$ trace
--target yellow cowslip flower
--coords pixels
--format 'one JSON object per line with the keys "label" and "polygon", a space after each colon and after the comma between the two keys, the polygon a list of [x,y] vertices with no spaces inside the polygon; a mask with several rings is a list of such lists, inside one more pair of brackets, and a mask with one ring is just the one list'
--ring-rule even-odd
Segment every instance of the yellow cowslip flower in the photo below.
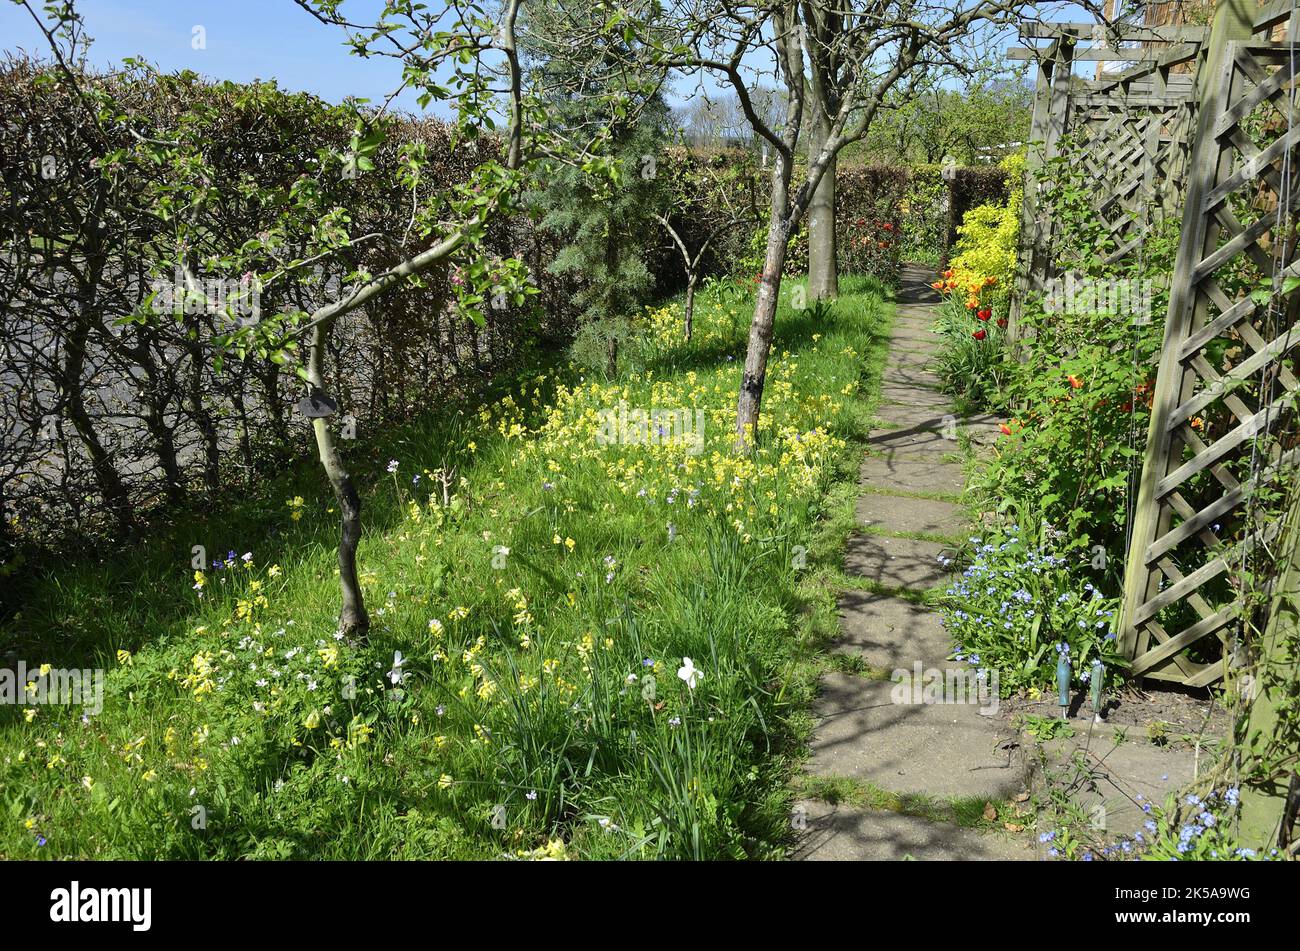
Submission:
{"label": "yellow cowslip flower", "polygon": [[268,568],[267,573],[269,577],[278,577],[281,573],[282,570],[278,564],[273,564]]}
{"label": "yellow cowslip flower", "polygon": [[154,782],[159,777],[155,770],[149,769],[140,777],[147,782]]}
{"label": "yellow cowslip flower", "polygon": [[26,723],[32,723],[38,714],[37,708],[29,707],[24,710],[24,716]]}
{"label": "yellow cowslip flower", "polygon": [[370,725],[364,722],[355,722],[348,727],[349,739],[348,744],[351,749],[366,744],[374,731]]}
{"label": "yellow cowslip flower", "polygon": [[561,544],[562,540],[558,534],[554,534],[553,537],[552,542],[557,545]]}
{"label": "yellow cowslip flower", "polygon": [[571,551],[574,550],[576,544],[574,540],[567,536],[564,542],[566,548]]}
{"label": "yellow cowslip flower", "polygon": [[39,669],[39,674],[42,676],[48,675],[52,669],[52,665],[47,663],[43,663]]}
{"label": "yellow cowslip flower", "polygon": [[201,589],[205,583],[205,577],[203,572],[199,570],[196,570],[193,575],[195,583],[195,587]]}
{"label": "yellow cowslip flower", "polygon": [[319,711],[313,710],[307,717],[304,722],[305,727],[310,730],[316,728],[320,725],[321,719]]}
{"label": "yellow cowslip flower", "polygon": [[439,789],[445,790],[451,787],[454,781],[450,775],[444,773],[440,777],[437,784]]}

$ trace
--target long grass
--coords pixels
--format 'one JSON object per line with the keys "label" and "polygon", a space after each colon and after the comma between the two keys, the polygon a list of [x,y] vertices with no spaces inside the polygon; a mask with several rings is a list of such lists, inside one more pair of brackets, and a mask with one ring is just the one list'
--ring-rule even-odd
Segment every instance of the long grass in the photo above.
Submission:
{"label": "long grass", "polygon": [[[346,461],[364,490],[366,529],[359,556],[374,628],[364,645],[337,640],[336,513],[309,459],[218,511],[180,521],[142,545],[33,569],[20,579],[23,609],[0,632],[15,649],[7,662],[107,669],[103,708],[0,706],[0,856],[16,858],[768,858],[783,855],[789,828],[789,781],[806,718],[810,632],[825,611],[842,533],[827,525],[827,505],[850,492],[891,313],[881,289],[864,280],[845,280],[845,296],[828,312],[781,310],[763,409],[764,427],[752,458],[731,454],[734,403],[744,351],[744,303],[701,300],[692,344],[681,343],[676,304],[647,314],[645,361],[611,381],[585,379],[575,367],[535,372],[480,405],[438,412],[377,442],[348,444]],[[635,443],[607,423],[626,409],[704,410],[703,446],[657,436]],[[210,559],[198,575],[190,564],[198,544]]]}

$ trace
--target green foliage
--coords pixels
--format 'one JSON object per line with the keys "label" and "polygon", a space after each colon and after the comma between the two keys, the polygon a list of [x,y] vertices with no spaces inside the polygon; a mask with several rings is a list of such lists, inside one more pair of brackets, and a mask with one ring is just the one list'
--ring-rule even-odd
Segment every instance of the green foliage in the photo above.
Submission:
{"label": "green foliage", "polygon": [[530,195],[529,201],[541,216],[541,226],[564,242],[548,267],[548,273],[571,280],[576,288],[574,300],[586,321],[629,316],[643,304],[654,280],[646,262],[646,237],[659,229],[651,214],[661,203],[660,192],[664,186],[657,169],[657,156],[666,135],[662,125],[667,110],[660,106],[649,109],[637,125],[616,132],[611,146],[615,173],[612,181],[589,175],[584,169],[556,165],[545,177],[546,187]]}
{"label": "green foliage", "polygon": [[836,202],[837,256],[840,273],[866,274],[890,284],[897,283],[904,246],[914,222],[922,222],[913,240],[919,240],[925,231],[925,209],[912,209],[907,204],[907,194],[916,173],[906,168],[867,166],[843,168],[837,176]]}
{"label": "green foliage", "polygon": [[1064,828],[1044,833],[1039,839],[1050,844],[1049,854],[1071,860],[1226,861],[1262,861],[1283,860],[1277,849],[1261,850],[1242,842],[1235,833],[1240,807],[1240,789],[1235,786],[1224,786],[1201,793],[1187,792],[1180,796],[1170,795],[1161,805],[1138,793],[1134,799],[1147,815],[1142,826],[1132,836],[1110,841],[1099,840],[1089,830]]}
{"label": "green foliage", "polygon": [[[24,573],[25,609],[0,632],[23,657],[107,668],[104,708],[82,719],[79,708],[0,706],[0,855],[11,858],[461,859],[777,857],[790,834],[787,783],[804,689],[799,680],[801,606],[810,595],[794,546],[805,545],[810,569],[831,565],[835,544],[814,531],[831,484],[853,485],[858,454],[846,441],[866,432],[862,376],[879,358],[884,305],[878,289],[847,279],[844,294],[816,330],[784,308],[777,322],[777,348],[761,439],[752,459],[730,454],[734,398],[747,323],[702,298],[694,346],[680,342],[680,306],[663,307],[643,318],[649,367],[606,384],[570,367],[525,373],[482,403],[434,410],[406,427],[341,446],[370,517],[361,550],[362,583],[376,620],[366,645],[335,641],[335,503],[307,463],[279,471],[227,507],[178,519],[140,546]],[[602,416],[624,402],[634,407],[697,407],[705,416],[701,454],[667,443],[600,443]],[[189,565],[191,546],[201,541],[223,564],[195,575]],[[692,687],[677,675],[688,656],[703,676]]]}
{"label": "green foliage", "polygon": [[1131,473],[1140,463],[1149,413],[1145,400],[1151,384],[1148,375],[1160,337],[1154,326],[1134,327],[1114,315],[1057,313],[1049,315],[1027,315],[1025,324],[1040,335],[1024,351],[1024,362],[1012,369],[1005,388],[1018,415],[1009,422],[1010,433],[999,440],[996,462],[977,483],[978,489],[1000,511],[1031,498],[1042,516],[1085,546],[1100,545],[1110,552],[1122,551]]}
{"label": "green foliage", "polygon": [[1080,571],[1070,569],[1081,560],[1080,545],[1049,524],[1019,526],[1014,520],[998,521],[977,538],[971,538],[972,552],[969,565],[944,593],[943,621],[956,646],[954,657],[979,671],[996,670],[1003,696],[1024,688],[1055,689],[1058,654],[1068,647],[1072,684],[1081,685],[1090,677],[1092,660],[1100,658],[1109,671],[1123,664],[1115,646],[1115,600],[1104,598],[1094,584],[1082,580]]}
{"label": "green foliage", "polygon": [[911,169],[906,191],[898,208],[902,218],[901,227],[902,244],[899,253],[902,260],[927,264],[937,268],[946,236],[947,220],[943,211],[948,185],[941,177],[941,166],[919,166]]}
{"label": "green foliage", "polygon": [[576,333],[569,349],[570,360],[590,373],[609,376],[611,343],[614,348],[616,372],[635,372],[644,368],[652,352],[644,327],[637,327],[633,321],[626,318],[596,320],[583,324]]}
{"label": "green foliage", "polygon": [[[1006,389],[1014,371],[1006,359],[1004,351],[1003,331],[998,322],[1005,314],[1005,298],[999,298],[990,308],[994,317],[984,321],[972,319],[970,310],[955,296],[949,296],[939,308],[938,330],[943,334],[943,343],[936,357],[935,367],[945,390],[957,398],[962,407],[983,410],[1005,407],[1007,400]],[[981,339],[972,335],[981,330],[986,336]]]}
{"label": "green foliage", "polygon": [[948,156],[961,165],[971,166],[988,161],[988,153],[981,150],[1027,139],[1030,125],[1032,88],[1004,71],[988,69],[969,79],[962,90],[936,82],[926,87],[893,94],[887,101],[892,108],[885,109],[873,123],[867,142],[851,151],[870,156],[872,161],[892,165],[938,165]]}
{"label": "green foliage", "polygon": [[[737,261],[734,273],[739,276],[748,276],[755,279],[761,276],[765,264],[768,238],[768,224],[764,222],[755,226],[750,233],[748,253]],[[787,253],[783,273],[786,277],[796,277],[807,270],[808,259],[807,224],[805,220],[787,240]]]}

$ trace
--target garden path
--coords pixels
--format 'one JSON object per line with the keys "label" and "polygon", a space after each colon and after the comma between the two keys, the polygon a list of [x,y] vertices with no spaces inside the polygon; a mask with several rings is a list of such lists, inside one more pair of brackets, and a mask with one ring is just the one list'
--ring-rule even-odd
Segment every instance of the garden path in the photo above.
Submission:
{"label": "garden path", "polygon": [[805,798],[796,803],[793,824],[798,833],[795,859],[1034,859],[1037,851],[1027,837],[990,831],[987,810],[991,802],[1001,828],[1023,786],[1024,771],[1015,749],[1020,739],[1002,718],[981,714],[981,703],[900,703],[896,672],[959,667],[946,659],[952,646],[927,595],[946,584],[949,571],[944,562],[967,530],[959,434],[983,444],[996,435],[998,421],[990,417],[957,419],[931,367],[940,339],[932,329],[939,297],[929,288],[930,271],[909,265],[904,271],[881,388],[880,427],[873,431],[861,470],[856,530],[847,543],[844,567],[850,581],[840,599],[841,634],[835,668],[822,675],[813,711],[817,721],[803,784]]}

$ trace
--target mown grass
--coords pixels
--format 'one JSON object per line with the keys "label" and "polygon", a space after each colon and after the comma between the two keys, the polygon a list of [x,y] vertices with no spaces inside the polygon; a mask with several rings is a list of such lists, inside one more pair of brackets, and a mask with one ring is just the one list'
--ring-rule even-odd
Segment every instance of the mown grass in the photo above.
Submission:
{"label": "mown grass", "polygon": [[982,831],[1003,830],[1006,818],[1017,815],[1014,803],[982,796],[962,797],[939,797],[922,794],[890,792],[871,782],[843,777],[820,777],[802,776],[795,785],[802,797],[879,811],[890,811],[935,822],[945,822]]}
{"label": "mown grass", "polygon": [[[183,520],[129,550],[100,549],[20,578],[23,606],[0,633],[29,666],[108,668],[103,711],[47,706],[0,708],[0,856],[16,858],[763,858],[781,855],[788,837],[791,768],[799,759],[820,646],[835,628],[834,581],[888,330],[889,304],[870,281],[850,279],[831,313],[781,311],[758,449],[750,459],[729,452],[746,322],[740,306],[701,301],[693,343],[680,343],[675,306],[648,315],[646,362],[612,381],[586,380],[572,367],[525,376],[482,405],[440,411],[377,442],[345,444],[347,462],[363,491],[366,527],[359,558],[374,627],[364,645],[336,640],[335,514],[317,469],[306,459],[220,511]],[[601,444],[606,410],[704,409],[703,452],[679,441]],[[194,545],[235,565],[193,573]],[[693,687],[677,675],[688,656],[702,675]]]}

